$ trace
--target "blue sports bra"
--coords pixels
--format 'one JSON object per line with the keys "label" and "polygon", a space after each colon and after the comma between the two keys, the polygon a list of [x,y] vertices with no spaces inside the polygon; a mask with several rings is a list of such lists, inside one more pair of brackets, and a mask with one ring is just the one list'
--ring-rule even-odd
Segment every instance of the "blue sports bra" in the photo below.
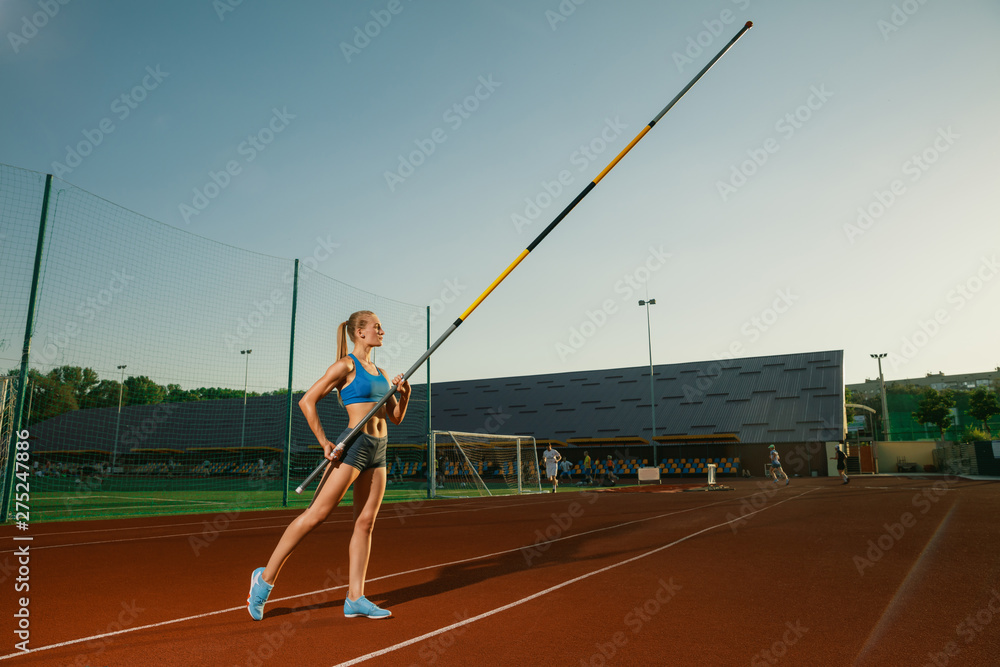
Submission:
{"label": "blue sports bra", "polygon": [[355,363],[355,379],[340,391],[340,396],[344,405],[359,403],[376,403],[389,391],[390,387],[388,380],[380,373],[376,375],[369,373],[353,354],[349,354]]}

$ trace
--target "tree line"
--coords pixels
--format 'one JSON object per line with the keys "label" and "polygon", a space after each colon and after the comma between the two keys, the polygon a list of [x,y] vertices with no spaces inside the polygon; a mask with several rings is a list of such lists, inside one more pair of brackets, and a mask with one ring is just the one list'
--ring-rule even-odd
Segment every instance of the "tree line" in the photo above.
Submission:
{"label": "tree line", "polygon": [[[244,390],[215,387],[203,387],[195,389],[184,389],[178,384],[161,385],[146,376],[127,376],[124,381],[101,379],[93,369],[67,365],[55,368],[44,374],[34,369],[28,371],[29,393],[25,398],[25,412],[29,426],[74,410],[117,407],[121,399],[121,406],[242,398]],[[268,392],[247,391],[246,396],[251,397],[288,394],[286,388]],[[7,374],[18,377],[21,369],[12,369]]]}

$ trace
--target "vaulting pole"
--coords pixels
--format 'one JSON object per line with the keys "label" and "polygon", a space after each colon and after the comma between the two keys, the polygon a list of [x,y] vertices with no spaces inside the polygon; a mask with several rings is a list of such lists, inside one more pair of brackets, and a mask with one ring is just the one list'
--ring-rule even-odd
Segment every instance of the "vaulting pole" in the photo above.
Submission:
{"label": "vaulting pole", "polygon": [[[635,137],[577,196],[488,287],[459,317],[421,356],[403,376],[403,381],[409,378],[520,263],[569,213],[618,163],[645,135],[700,79],[753,25],[749,20],[745,25],[717,54]],[[356,439],[369,419],[377,413],[396,392],[396,386],[392,385],[387,393],[376,403],[362,420],[341,440],[337,443],[334,452],[337,457]],[[311,482],[331,462],[324,459],[296,490],[299,495]]]}

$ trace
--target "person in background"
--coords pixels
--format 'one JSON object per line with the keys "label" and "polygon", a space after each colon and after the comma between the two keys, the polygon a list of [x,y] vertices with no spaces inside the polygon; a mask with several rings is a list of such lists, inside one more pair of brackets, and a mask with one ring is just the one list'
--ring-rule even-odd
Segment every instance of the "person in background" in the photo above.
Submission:
{"label": "person in background", "polygon": [[572,482],[572,470],[573,466],[571,462],[564,458],[559,464],[560,470],[560,478],[564,477]]}
{"label": "person in background", "polygon": [[835,446],[835,456],[831,457],[830,460],[837,460],[837,469],[839,474],[843,481],[843,484],[847,484],[850,480],[846,472],[846,456],[841,447],[839,444]]}
{"label": "person in background", "polygon": [[558,464],[562,457],[553,447],[550,442],[542,457],[545,464],[546,476],[549,481],[552,482],[552,493],[556,493],[558,485]]}
{"label": "person in background", "polygon": [[614,473],[615,464],[612,455],[608,455],[605,465],[605,471],[602,482],[602,486],[614,486],[620,478]]}
{"label": "person in background", "polygon": [[777,484],[779,480],[779,474],[784,477],[786,486],[789,484],[790,480],[785,472],[783,471],[779,455],[775,448],[774,444],[769,445],[770,467],[770,473],[773,478],[773,481]]}

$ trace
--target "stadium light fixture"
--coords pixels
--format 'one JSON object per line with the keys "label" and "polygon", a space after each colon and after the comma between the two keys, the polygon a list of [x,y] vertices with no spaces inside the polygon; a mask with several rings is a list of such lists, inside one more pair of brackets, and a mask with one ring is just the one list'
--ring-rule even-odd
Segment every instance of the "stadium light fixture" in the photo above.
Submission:
{"label": "stadium light fixture", "polygon": [[123,395],[124,369],[126,369],[128,365],[118,365],[116,368],[121,371],[121,379],[119,389],[119,394],[118,409],[116,423],[116,428],[114,445],[112,457],[112,475],[115,469],[120,425],[120,418]]}
{"label": "stadium light fixture", "polygon": [[879,378],[883,417],[883,436],[886,442],[890,440],[890,425],[888,413],[884,378],[881,365],[881,359],[886,357],[888,353],[881,353],[877,354],[870,354],[870,357],[878,360]]}
{"label": "stadium light fixture", "polygon": [[247,405],[248,373],[249,356],[253,349],[240,350],[240,355],[246,355],[245,372],[244,400],[240,451],[240,461],[242,464],[245,442],[246,409]]}

